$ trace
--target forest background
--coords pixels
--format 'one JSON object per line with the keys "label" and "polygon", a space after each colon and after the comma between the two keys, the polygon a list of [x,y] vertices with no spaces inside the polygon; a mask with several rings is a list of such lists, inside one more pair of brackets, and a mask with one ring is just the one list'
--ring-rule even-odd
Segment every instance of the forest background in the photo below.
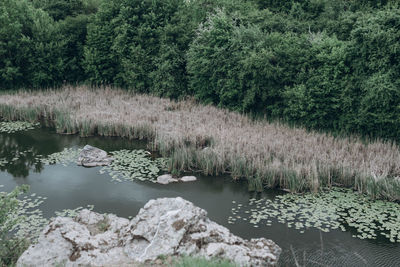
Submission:
{"label": "forest background", "polygon": [[345,0],[111,0],[1,0],[0,8],[0,91],[24,88],[30,90],[59,87],[65,84],[89,84],[95,86],[109,85],[137,92],[178,99],[192,96],[202,103],[215,105],[236,111],[285,121],[297,125],[338,134],[356,134],[364,137],[400,141],[400,7],[397,1]]}

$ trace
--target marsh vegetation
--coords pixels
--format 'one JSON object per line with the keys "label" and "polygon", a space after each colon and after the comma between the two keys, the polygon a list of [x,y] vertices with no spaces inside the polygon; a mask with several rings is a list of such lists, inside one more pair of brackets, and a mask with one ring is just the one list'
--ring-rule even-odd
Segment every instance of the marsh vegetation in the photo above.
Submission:
{"label": "marsh vegetation", "polygon": [[323,188],[337,186],[351,188],[375,198],[382,198],[396,201],[400,200],[400,149],[394,142],[377,141],[365,142],[357,137],[338,138],[331,135],[262,120],[254,120],[245,115],[214,107],[201,105],[192,100],[175,101],[152,96],[132,94],[122,90],[107,88],[93,89],[82,87],[66,87],[61,90],[53,90],[30,92],[23,91],[0,95],[0,116],[7,120],[23,120],[31,122],[41,121],[47,125],[55,127],[58,133],[86,136],[94,135],[144,139],[149,141],[149,149],[158,151],[162,156],[169,158],[168,169],[173,172],[190,171],[199,171],[207,175],[229,174],[235,179],[246,178],[250,189],[261,191],[265,188],[279,188],[294,192],[317,191]]}

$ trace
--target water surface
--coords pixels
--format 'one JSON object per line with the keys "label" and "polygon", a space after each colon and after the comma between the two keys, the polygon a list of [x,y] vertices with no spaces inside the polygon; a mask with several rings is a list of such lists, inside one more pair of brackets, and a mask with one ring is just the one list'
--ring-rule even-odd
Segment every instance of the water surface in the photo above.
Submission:
{"label": "water surface", "polygon": [[[260,194],[248,192],[245,182],[233,181],[229,176],[211,177],[194,174],[200,179],[196,182],[161,185],[148,182],[130,181],[117,182],[112,180],[107,173],[99,174],[100,167],[92,168],[79,167],[73,164],[67,166],[59,165],[43,165],[34,158],[38,155],[47,155],[61,151],[67,147],[81,147],[88,144],[110,151],[122,149],[145,149],[147,144],[143,141],[133,141],[117,138],[104,138],[96,137],[84,138],[68,135],[59,135],[48,129],[36,129],[12,134],[0,133],[0,158],[6,158],[10,163],[4,166],[0,166],[0,184],[4,186],[1,191],[10,191],[17,185],[26,184],[30,185],[30,192],[48,198],[39,208],[47,218],[54,216],[54,212],[89,205],[94,205],[94,211],[102,213],[113,213],[119,216],[127,217],[136,215],[141,207],[151,199],[162,197],[182,197],[205,209],[211,219],[227,227],[235,234],[245,238],[265,237],[274,240],[283,250],[280,261],[281,266],[295,266],[295,259],[300,265],[315,266],[400,266],[400,243],[390,243],[387,239],[381,238],[374,240],[363,240],[352,237],[354,233],[337,230],[325,233],[313,228],[306,230],[304,233],[273,220],[271,226],[261,225],[257,228],[244,221],[239,221],[234,224],[228,224],[228,217],[231,216],[232,201],[245,203],[251,198],[255,197],[274,198],[279,192],[271,190]],[[19,156],[15,157],[18,152]]]}

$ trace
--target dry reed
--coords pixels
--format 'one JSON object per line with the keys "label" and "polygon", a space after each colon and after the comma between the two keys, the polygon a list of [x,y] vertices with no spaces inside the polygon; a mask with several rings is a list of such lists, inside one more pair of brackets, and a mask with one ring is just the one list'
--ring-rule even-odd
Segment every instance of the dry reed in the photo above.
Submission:
{"label": "dry reed", "polygon": [[395,143],[376,141],[365,144],[355,137],[343,138],[335,138],[327,134],[311,132],[301,128],[292,128],[285,125],[252,120],[247,116],[210,106],[200,105],[191,100],[177,102],[152,96],[132,94],[119,89],[105,88],[91,89],[85,86],[75,87],[66,86],[62,89],[30,92],[5,93],[0,95],[0,116],[9,120],[23,119],[31,121],[46,118],[45,122],[51,122],[60,133],[79,133],[83,136],[96,134],[149,139],[152,148],[171,158],[170,163],[171,171],[200,170],[207,174],[229,173],[235,178],[247,178],[251,189],[262,190],[263,187],[279,187],[293,192],[316,191],[320,188],[335,185],[350,187],[375,197],[400,201],[400,149]]}

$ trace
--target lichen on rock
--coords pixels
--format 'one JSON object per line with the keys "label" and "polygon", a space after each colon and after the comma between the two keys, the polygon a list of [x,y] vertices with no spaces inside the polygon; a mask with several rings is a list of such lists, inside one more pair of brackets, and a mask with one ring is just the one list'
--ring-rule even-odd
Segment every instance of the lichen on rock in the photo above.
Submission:
{"label": "lichen on rock", "polygon": [[[240,265],[261,266],[271,266],[277,263],[281,250],[273,241],[263,238],[245,240],[230,233],[228,229],[210,220],[206,211],[181,198],[163,198],[149,201],[132,220],[124,219],[111,214],[103,215],[87,210],[83,210],[74,218],[56,217],[41,233],[38,243],[29,247],[18,260],[17,266],[51,266],[61,262],[68,266],[83,265],[102,266],[152,262],[160,256],[178,256],[182,255],[201,256],[207,258],[219,257],[227,259]],[[108,227],[102,227],[105,221]]]}

